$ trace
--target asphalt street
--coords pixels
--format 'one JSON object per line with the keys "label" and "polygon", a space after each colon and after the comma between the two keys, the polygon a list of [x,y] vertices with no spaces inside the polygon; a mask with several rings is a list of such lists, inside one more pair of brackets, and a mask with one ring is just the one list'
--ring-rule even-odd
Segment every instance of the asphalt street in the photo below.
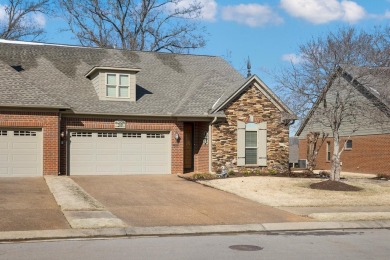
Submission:
{"label": "asphalt street", "polygon": [[113,259],[235,259],[336,259],[388,259],[390,252],[390,229],[365,229],[363,230],[340,230],[330,231],[272,232],[253,234],[242,234],[195,236],[140,237],[101,239],[37,241],[4,243],[0,244],[0,259]]}

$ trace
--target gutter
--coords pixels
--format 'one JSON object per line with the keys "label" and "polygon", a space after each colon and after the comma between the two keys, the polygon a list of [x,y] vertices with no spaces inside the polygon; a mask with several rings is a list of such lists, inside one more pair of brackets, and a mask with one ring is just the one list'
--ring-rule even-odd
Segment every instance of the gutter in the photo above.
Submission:
{"label": "gutter", "polygon": [[217,121],[218,117],[214,117],[213,121],[209,124],[209,139],[208,137],[209,143],[209,173],[213,172],[212,171],[212,125]]}

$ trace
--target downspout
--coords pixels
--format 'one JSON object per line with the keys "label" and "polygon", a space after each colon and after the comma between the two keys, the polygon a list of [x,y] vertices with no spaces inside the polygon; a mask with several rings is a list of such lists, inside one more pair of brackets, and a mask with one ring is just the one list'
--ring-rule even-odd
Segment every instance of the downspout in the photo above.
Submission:
{"label": "downspout", "polygon": [[209,171],[211,174],[212,170],[212,135],[213,137],[212,132],[212,125],[216,122],[218,118],[216,117],[215,116],[213,120],[209,125],[209,139],[208,137],[209,143]]}
{"label": "downspout", "polygon": [[61,111],[59,111],[58,120],[58,160],[57,158],[58,164],[58,176],[62,175],[61,174],[60,170],[61,164],[61,141],[62,143],[61,136],[61,122],[62,116]]}

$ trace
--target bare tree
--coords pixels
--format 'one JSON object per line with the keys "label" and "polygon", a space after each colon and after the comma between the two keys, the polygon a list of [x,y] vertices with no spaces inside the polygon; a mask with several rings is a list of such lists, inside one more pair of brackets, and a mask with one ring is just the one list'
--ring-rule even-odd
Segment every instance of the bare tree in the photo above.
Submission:
{"label": "bare tree", "polygon": [[5,5],[0,5],[0,38],[4,39],[13,40],[35,40],[39,37],[44,33],[44,18],[43,14],[47,12],[48,8],[49,0],[38,0],[34,1],[18,0],[8,0]]}
{"label": "bare tree", "polygon": [[357,31],[353,28],[342,28],[334,33],[330,33],[324,37],[320,37],[300,46],[300,63],[291,63],[290,67],[283,69],[276,77],[278,84],[278,91],[302,120],[306,117],[308,112],[314,105],[315,109],[309,116],[312,124],[316,123],[322,125],[322,129],[326,129],[333,138],[333,150],[331,176],[331,180],[340,180],[340,157],[345,145],[340,144],[340,134],[344,126],[348,125],[349,136],[363,126],[362,121],[372,125],[373,118],[383,118],[383,116],[375,116],[374,113],[381,113],[372,102],[360,98],[361,94],[358,89],[348,87],[344,80],[345,69],[353,71],[353,78],[350,82],[368,83],[379,75],[373,75],[373,71],[379,71],[386,77],[390,75],[388,70],[357,69],[362,67],[377,68],[390,67],[390,27],[377,28],[371,33],[363,31]]}
{"label": "bare tree", "polygon": [[[309,132],[307,135],[307,167],[309,171],[313,172],[316,166],[316,162],[319,151],[324,143],[329,134],[322,132],[322,137],[320,132]],[[319,139],[321,135],[321,140],[319,143]]]}
{"label": "bare tree", "polygon": [[202,7],[200,3],[196,1],[188,5],[181,5],[182,0],[58,0],[68,25],[68,29],[73,33],[83,46],[116,47],[133,50],[166,51],[179,53],[188,52],[192,49],[203,47],[205,45],[204,34],[204,28],[200,27],[196,20],[201,15]]}

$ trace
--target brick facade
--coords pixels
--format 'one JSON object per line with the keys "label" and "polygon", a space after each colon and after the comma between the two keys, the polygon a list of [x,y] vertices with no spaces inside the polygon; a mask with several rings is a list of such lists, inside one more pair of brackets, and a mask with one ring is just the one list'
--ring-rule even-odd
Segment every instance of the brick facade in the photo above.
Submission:
{"label": "brick facade", "polygon": [[58,168],[58,164],[59,134],[58,129],[59,121],[59,117],[58,112],[35,112],[13,111],[0,111],[0,127],[11,128],[13,129],[18,128],[29,128],[42,129],[43,135],[43,175],[57,175],[59,170]]}
{"label": "brick facade", "polygon": [[[385,174],[390,174],[390,134],[386,134],[384,135],[354,136],[349,139],[352,140],[352,149],[344,151],[341,156],[342,166],[342,171],[362,173]],[[333,151],[333,138],[327,138],[320,150],[317,159],[317,165],[316,169],[330,170],[332,162],[326,161],[326,142],[330,142],[331,155]],[[307,159],[307,140],[299,140],[299,159]],[[341,144],[344,144],[346,138],[341,138]]]}
{"label": "brick facade", "polygon": [[288,146],[289,144],[289,128],[281,123],[281,113],[278,109],[256,86],[252,85],[243,93],[227,106],[224,111],[226,115],[226,120],[214,124],[212,132],[213,137],[212,146],[212,165],[213,171],[217,171],[221,166],[228,165],[232,163],[235,170],[242,170],[246,167],[237,167],[236,161],[237,155],[237,120],[247,122],[251,114],[257,123],[267,121],[267,167],[259,168],[264,171],[271,169],[282,171],[288,170],[289,156]]}
{"label": "brick facade", "polygon": [[195,122],[194,127],[194,172],[199,173],[208,173],[209,171],[209,147],[208,143],[204,143],[204,139],[206,134],[208,134],[209,128],[209,123],[207,122]]}

